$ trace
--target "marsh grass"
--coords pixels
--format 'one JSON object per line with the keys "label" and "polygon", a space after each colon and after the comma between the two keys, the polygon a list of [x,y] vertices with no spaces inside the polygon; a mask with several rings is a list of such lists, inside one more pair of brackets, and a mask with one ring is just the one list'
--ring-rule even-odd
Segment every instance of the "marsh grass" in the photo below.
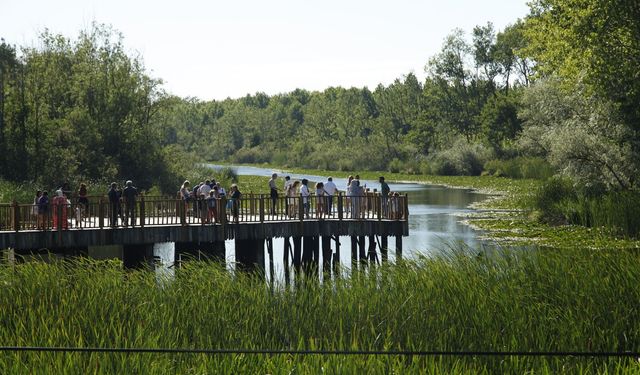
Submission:
{"label": "marsh grass", "polygon": [[566,223],[588,227],[601,227],[609,229],[612,234],[629,238],[640,238],[640,232],[640,191],[611,191],[591,193],[582,189],[576,189],[570,181],[554,177],[542,185],[536,193],[534,206],[539,212],[542,220],[551,224]]}
{"label": "marsh grass", "polygon": [[[453,251],[441,256],[372,269],[366,272],[324,283],[308,281],[291,288],[270,286],[254,276],[229,273],[216,263],[189,263],[177,271],[174,279],[159,283],[153,273],[142,271],[124,271],[118,261],[99,262],[86,259],[48,263],[31,262],[0,268],[0,341],[3,345],[146,348],[174,348],[372,350],[633,351],[640,350],[640,289],[639,256],[634,252],[588,252],[573,250],[559,252],[543,250],[529,253],[501,252],[471,258],[467,253]],[[2,353],[0,357],[1,374],[42,373],[316,373],[528,373],[591,373],[640,371],[636,361],[623,359],[442,357],[241,355],[30,353]]]}
{"label": "marsh grass", "polygon": [[609,192],[601,196],[594,197],[586,196],[577,196],[575,200],[571,201],[564,201],[563,210],[566,214],[570,222],[580,225],[591,227],[605,227],[611,229],[615,234],[636,238],[640,238],[640,193],[635,191],[623,191],[619,192]]}

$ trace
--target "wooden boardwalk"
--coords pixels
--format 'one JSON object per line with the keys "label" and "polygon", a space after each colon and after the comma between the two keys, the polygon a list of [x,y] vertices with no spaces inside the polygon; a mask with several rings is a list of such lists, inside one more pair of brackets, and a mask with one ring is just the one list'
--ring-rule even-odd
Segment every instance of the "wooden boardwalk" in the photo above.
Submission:
{"label": "wooden boardwalk", "polygon": [[0,249],[60,249],[65,248],[112,245],[131,245],[167,242],[212,243],[231,239],[244,240],[255,240],[282,237],[335,236],[408,236],[408,203],[406,195],[383,199],[379,194],[371,193],[360,197],[348,197],[341,195],[333,197],[330,212],[328,198],[311,196],[306,201],[301,197],[290,198],[280,197],[274,201],[267,195],[246,195],[238,202],[229,203],[224,198],[216,201],[216,211],[209,214],[205,201],[187,202],[171,198],[139,197],[133,209],[134,219],[127,218],[127,207],[123,204],[119,210],[108,202],[107,198],[91,197],[88,208],[77,204],[51,205],[46,215],[37,215],[37,208],[32,205],[0,204]]}

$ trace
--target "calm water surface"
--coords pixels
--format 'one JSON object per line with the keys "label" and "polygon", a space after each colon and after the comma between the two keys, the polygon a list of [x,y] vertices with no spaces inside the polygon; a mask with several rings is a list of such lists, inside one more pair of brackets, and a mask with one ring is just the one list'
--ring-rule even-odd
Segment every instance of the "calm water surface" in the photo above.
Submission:
{"label": "calm water surface", "polygon": [[[391,191],[398,191],[409,195],[409,237],[403,238],[403,257],[408,258],[421,254],[429,255],[462,243],[473,249],[479,249],[485,245],[484,241],[479,238],[480,233],[461,223],[462,218],[466,213],[473,212],[468,205],[486,199],[487,195],[481,194],[465,189],[456,189],[439,186],[410,183],[389,183]],[[273,172],[278,173],[279,184],[284,184],[284,175],[290,175],[293,180],[305,178],[311,181],[326,181],[326,177],[310,175],[290,174],[283,171],[256,167],[238,166],[233,168],[240,175],[271,176]],[[283,239],[274,239],[274,256],[276,272],[280,275],[283,271]],[[173,260],[173,244],[156,244],[155,251],[162,259],[164,264],[171,264]],[[341,262],[346,265],[350,265],[351,259],[350,237],[341,237]],[[232,264],[235,260],[234,241],[226,241],[226,255],[228,264]],[[389,241],[389,260],[395,260],[395,240],[390,236]],[[361,183],[372,189],[380,189],[380,184],[376,181],[362,180]],[[346,190],[346,179],[333,179],[339,190]],[[209,165],[214,170],[222,166]],[[267,263],[269,257],[265,256]]]}

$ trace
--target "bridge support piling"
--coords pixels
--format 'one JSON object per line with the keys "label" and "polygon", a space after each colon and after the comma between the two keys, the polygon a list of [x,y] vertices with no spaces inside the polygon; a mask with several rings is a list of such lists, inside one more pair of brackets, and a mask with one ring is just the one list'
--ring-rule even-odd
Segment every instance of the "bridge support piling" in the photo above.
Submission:
{"label": "bridge support piling", "polygon": [[302,237],[293,237],[293,248],[294,246],[293,262],[294,268],[296,272],[299,272],[301,267],[302,261],[302,256],[301,258],[302,250]]}
{"label": "bridge support piling", "polygon": [[329,236],[322,236],[322,268],[324,275],[330,277],[331,273],[332,257],[331,241],[333,239]]}
{"label": "bridge support piling", "polygon": [[290,241],[290,237],[285,237],[284,240],[283,262],[284,268],[284,274],[286,286],[290,284],[290,264],[289,264],[292,251],[292,246]]}
{"label": "bridge support piling", "polygon": [[318,263],[319,251],[319,237],[315,236],[304,236],[303,239],[302,262],[302,266],[304,271],[308,275],[315,271],[317,271],[319,262]]}
{"label": "bridge support piling", "polygon": [[316,270],[320,269],[319,264],[320,266],[320,237],[318,236],[313,236],[312,238],[313,244],[313,248],[312,246],[313,252],[313,264]]}
{"label": "bridge support piling", "polygon": [[151,266],[153,261],[153,244],[137,244],[133,245],[124,245],[123,247],[122,258],[124,267],[130,269],[138,269],[143,268],[147,266]]}
{"label": "bridge support piling", "polygon": [[382,237],[381,235],[381,259],[383,263],[388,261],[388,237],[383,235]]}
{"label": "bridge support piling", "polygon": [[367,263],[367,254],[366,245],[365,240],[366,242],[366,237],[364,236],[358,236],[358,237],[359,259],[361,264],[364,265]]}
{"label": "bridge support piling", "polygon": [[351,266],[352,270],[356,270],[357,269],[358,251],[358,237],[356,236],[351,236]]}
{"label": "bridge support piling", "polygon": [[368,257],[370,264],[375,265],[378,259],[377,255],[376,246],[376,239],[374,235],[371,235],[370,237],[369,235]]}
{"label": "bridge support piling", "polygon": [[274,269],[273,248],[273,239],[271,238],[267,238],[266,241],[267,248],[267,252],[269,259],[269,270],[270,280],[272,284],[274,281],[274,276],[275,274]]}
{"label": "bridge support piling", "polygon": [[237,265],[242,270],[251,271],[258,270],[265,271],[264,239],[259,239],[243,240],[235,239],[235,252]]}
{"label": "bridge support piling", "polygon": [[339,238],[341,237],[337,236],[334,236],[335,244],[335,252],[333,256],[333,263],[332,261],[333,267],[334,275],[338,277],[340,270],[339,271],[340,259],[340,242]]}
{"label": "bridge support piling", "polygon": [[398,235],[399,236],[395,236],[396,242],[396,260],[402,260],[402,236]]}

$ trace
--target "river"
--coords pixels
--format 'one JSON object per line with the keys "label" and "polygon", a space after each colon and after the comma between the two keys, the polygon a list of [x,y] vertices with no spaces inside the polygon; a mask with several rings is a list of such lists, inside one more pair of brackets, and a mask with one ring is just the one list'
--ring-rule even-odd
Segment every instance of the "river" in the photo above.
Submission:
{"label": "river", "polygon": [[[409,194],[409,237],[403,238],[403,257],[408,258],[414,257],[418,254],[428,255],[462,244],[471,249],[479,249],[485,244],[479,237],[480,233],[460,221],[467,214],[474,211],[469,206],[473,203],[487,199],[487,195],[478,193],[468,189],[447,188],[442,186],[411,183],[389,183],[391,191],[396,191]],[[305,178],[313,182],[320,181],[326,181],[326,177],[320,176],[288,173],[284,171],[265,168],[242,166],[231,166],[239,176],[247,175],[260,176],[271,176],[273,172],[278,173],[279,184],[283,184],[285,175],[289,175],[293,180]],[[274,254],[276,273],[280,275],[283,271],[283,239],[274,239]],[[173,244],[156,244],[156,255],[161,257],[163,264],[170,264],[173,260]],[[350,265],[351,259],[351,249],[349,237],[341,237],[341,264]],[[231,268],[235,258],[234,241],[226,241],[226,254],[227,262]],[[380,189],[379,181],[361,180],[361,184],[373,189]],[[391,240],[389,244],[389,257],[390,261],[395,261],[395,241]],[[346,190],[346,179],[333,179],[339,190]],[[223,167],[218,165],[207,165],[215,170]]]}

